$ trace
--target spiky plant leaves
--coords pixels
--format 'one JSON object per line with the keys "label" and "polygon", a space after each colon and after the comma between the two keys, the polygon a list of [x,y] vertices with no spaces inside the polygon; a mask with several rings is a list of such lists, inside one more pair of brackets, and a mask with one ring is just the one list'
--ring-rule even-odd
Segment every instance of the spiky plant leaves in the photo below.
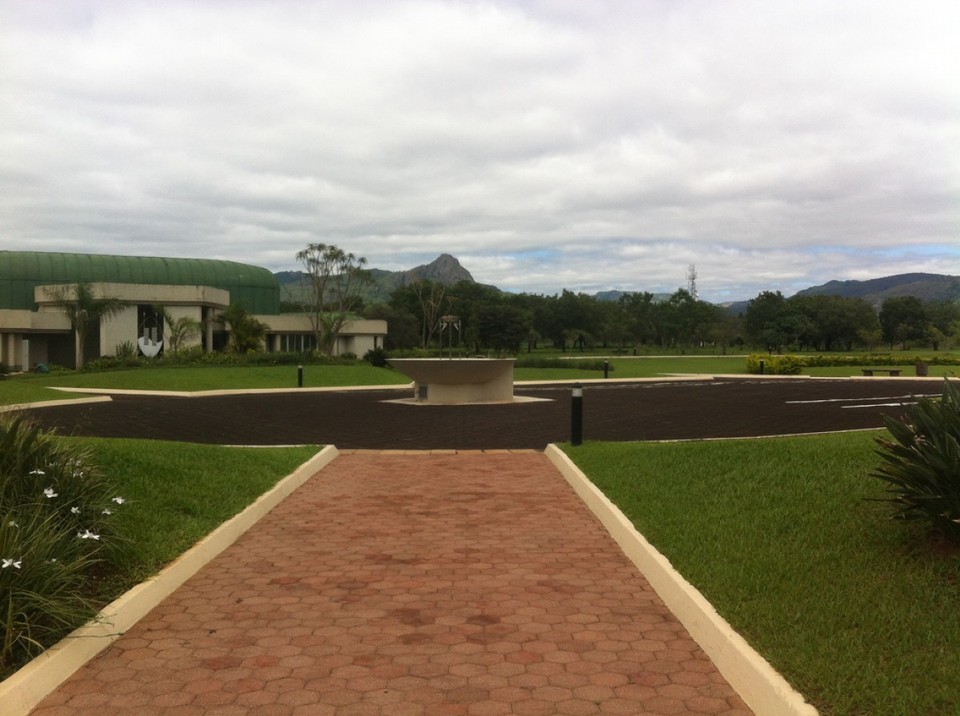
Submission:
{"label": "spiky plant leaves", "polygon": [[120,507],[119,498],[89,461],[89,455],[70,443],[42,431],[21,415],[0,415],[0,678],[94,614],[85,594],[89,591],[89,577],[100,561],[115,555],[116,546],[122,543],[112,530],[112,514]]}
{"label": "spiky plant leaves", "polygon": [[960,542],[960,391],[956,384],[946,380],[941,397],[936,399],[920,398],[909,408],[901,419],[887,418],[885,423],[893,439],[877,438],[878,452],[883,462],[871,475],[887,482],[887,500],[896,505],[895,518],[929,521],[931,525],[954,541]]}

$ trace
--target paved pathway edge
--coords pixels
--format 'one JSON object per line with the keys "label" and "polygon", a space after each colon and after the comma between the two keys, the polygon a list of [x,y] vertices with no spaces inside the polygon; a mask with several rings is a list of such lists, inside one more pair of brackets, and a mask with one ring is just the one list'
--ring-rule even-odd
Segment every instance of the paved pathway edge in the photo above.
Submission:
{"label": "paved pathway edge", "polygon": [[720,672],[757,716],[815,716],[818,712],[754,649],[730,625],[701,594],[675,570],[669,560],[652,546],[634,527],[630,520],[591,482],[559,447],[551,443],[544,452],[583,501],[605,527],[626,555],[637,567],[669,608],[716,665]]}
{"label": "paved pathway edge", "polygon": [[332,445],[324,448],[242,511],[221,525],[151,579],[136,586],[105,607],[96,618],[73,632],[0,683],[0,701],[5,716],[25,716],[77,670],[95,657],[206,564],[234,542],[279,503],[335,458],[340,452]]}

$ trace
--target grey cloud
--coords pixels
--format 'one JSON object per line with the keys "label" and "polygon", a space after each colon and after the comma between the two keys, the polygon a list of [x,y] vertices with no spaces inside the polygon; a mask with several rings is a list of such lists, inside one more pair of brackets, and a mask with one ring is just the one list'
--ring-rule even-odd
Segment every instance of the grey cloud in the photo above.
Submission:
{"label": "grey cloud", "polygon": [[959,273],[960,169],[953,149],[960,143],[960,93],[945,68],[960,66],[960,52],[950,29],[960,23],[959,6],[944,2],[730,2],[590,2],[220,2],[54,2],[0,6],[5,34],[0,56],[0,126],[0,226],[5,247],[183,255],[220,255],[280,269],[294,267],[294,253],[308,241],[332,241],[385,267],[413,265],[432,252],[454,252],[480,280],[514,290],[605,288],[669,291],[682,283],[687,262],[696,262],[715,295],[755,295],[756,289],[796,287],[870,271],[932,270]]}

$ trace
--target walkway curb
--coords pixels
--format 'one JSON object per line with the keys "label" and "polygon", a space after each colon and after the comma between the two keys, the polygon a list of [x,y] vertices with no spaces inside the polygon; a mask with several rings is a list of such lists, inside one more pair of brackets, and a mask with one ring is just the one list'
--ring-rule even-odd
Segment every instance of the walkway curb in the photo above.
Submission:
{"label": "walkway curb", "polygon": [[25,716],[77,670],[106,648],[207,563],[232,544],[266,514],[339,454],[333,445],[326,447],[242,511],[221,525],[151,579],[136,586],[105,607],[95,619],[76,630],[0,683],[0,699],[4,716]]}
{"label": "walkway curb", "polygon": [[626,517],[579,469],[568,456],[552,443],[544,452],[582,500],[601,522],[628,557],[637,567],[669,608],[716,665],[720,672],[757,716],[815,716],[818,712],[758,653],[722,618],[705,598],[673,568],[668,559],[656,550],[634,527]]}

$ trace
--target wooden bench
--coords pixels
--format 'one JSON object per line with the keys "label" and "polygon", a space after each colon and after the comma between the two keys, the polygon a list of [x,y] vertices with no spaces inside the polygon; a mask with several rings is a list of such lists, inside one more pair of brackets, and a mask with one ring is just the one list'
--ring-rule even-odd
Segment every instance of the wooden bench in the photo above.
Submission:
{"label": "wooden bench", "polygon": [[876,373],[885,373],[893,377],[899,377],[902,369],[898,368],[863,368],[862,372],[864,376],[872,376]]}

